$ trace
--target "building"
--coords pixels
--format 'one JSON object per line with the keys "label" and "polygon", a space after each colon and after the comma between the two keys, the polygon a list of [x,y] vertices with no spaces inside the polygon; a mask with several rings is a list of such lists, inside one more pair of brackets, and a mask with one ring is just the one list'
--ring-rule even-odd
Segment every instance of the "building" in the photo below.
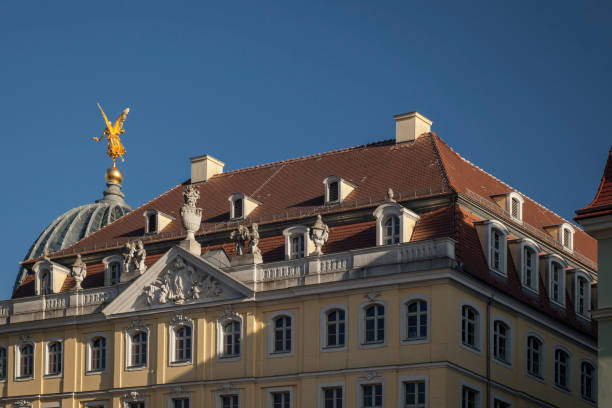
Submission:
{"label": "building", "polygon": [[[417,113],[396,115],[396,138],[386,141],[223,173],[224,163],[208,155],[191,158],[191,178],[70,245],[25,260],[11,299],[0,303],[0,387],[2,402],[6,407],[61,408],[328,407],[593,407],[597,396],[596,329],[589,313],[596,294],[590,290],[597,278],[595,240],[559,216],[459,156],[430,129],[432,121]],[[122,175],[113,168],[107,174],[108,187],[117,199]],[[82,222],[55,227],[67,230],[85,228]]]}
{"label": "building", "polygon": [[[593,311],[592,316],[597,321],[598,333],[598,360],[599,378],[601,384],[612,384],[612,277],[609,276],[609,272],[612,268],[612,149],[611,147],[599,188],[592,203],[582,209],[577,210],[575,220],[583,226],[584,230],[597,239],[599,256],[598,261],[599,270],[604,271],[597,285],[597,308]],[[603,407],[612,406],[612,390],[600,386],[598,394],[599,405]]]}

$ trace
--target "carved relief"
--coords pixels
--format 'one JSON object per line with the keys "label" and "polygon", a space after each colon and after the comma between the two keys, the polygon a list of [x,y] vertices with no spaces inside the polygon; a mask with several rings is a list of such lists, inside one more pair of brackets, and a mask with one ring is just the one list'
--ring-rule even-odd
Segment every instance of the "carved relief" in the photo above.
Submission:
{"label": "carved relief", "polygon": [[15,402],[13,406],[15,407],[22,408],[31,407],[32,403],[26,400],[19,400]]}
{"label": "carved relief", "polygon": [[173,325],[179,325],[185,323],[192,323],[192,319],[188,316],[184,314],[179,312],[171,319],[170,323]]}
{"label": "carved relief", "polygon": [[123,264],[125,273],[136,272],[139,274],[143,274],[147,268],[145,264],[146,256],[146,251],[143,243],[140,239],[138,241],[126,243],[123,255],[124,260]]}
{"label": "carved relief", "polygon": [[179,305],[189,301],[194,301],[199,299],[203,296],[205,298],[214,298],[220,296],[222,293],[218,280],[207,274],[196,272],[194,268],[186,264],[182,257],[176,257],[170,268],[160,274],[155,282],[145,287],[143,291],[146,301],[148,305],[157,304],[164,304],[171,302]]}
{"label": "carved relief", "polygon": [[133,402],[137,402],[145,400],[144,399],[144,395],[141,393],[136,391],[132,391],[127,393],[122,397],[123,406],[126,408],[129,408],[129,404]]}
{"label": "carved relief", "polygon": [[141,323],[139,319],[133,319],[130,325],[127,329],[128,332],[133,331],[144,331],[146,330],[146,326]]}
{"label": "carved relief", "polygon": [[371,381],[375,379],[383,377],[377,372],[375,371],[368,371],[360,376],[359,378],[360,380]]}

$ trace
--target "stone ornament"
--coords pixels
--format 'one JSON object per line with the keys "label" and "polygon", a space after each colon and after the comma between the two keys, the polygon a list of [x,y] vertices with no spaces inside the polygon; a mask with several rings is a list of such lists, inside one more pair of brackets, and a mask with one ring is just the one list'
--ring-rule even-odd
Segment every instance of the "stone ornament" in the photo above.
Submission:
{"label": "stone ornament", "polygon": [[250,235],[247,227],[243,225],[239,225],[239,227],[235,230],[230,233],[230,239],[234,241],[236,246],[236,250],[237,256],[241,256],[245,254],[245,242],[249,239]]}
{"label": "stone ornament", "polygon": [[221,322],[224,322],[232,320],[239,321],[240,317],[237,313],[232,310],[232,306],[228,305],[222,315],[217,319]]}
{"label": "stone ornament", "polygon": [[249,247],[249,252],[255,255],[257,255],[261,256],[261,252],[259,248],[258,249],[258,245],[260,238],[258,230],[258,224],[253,222],[252,226],[252,230],[249,237],[250,238]]}
{"label": "stone ornament", "polygon": [[374,292],[370,292],[363,296],[367,299],[368,299],[368,302],[375,302],[376,300],[380,295],[380,293]]}
{"label": "stone ornament", "polygon": [[80,254],[78,254],[76,259],[72,267],[72,275],[76,283],[76,290],[81,290],[83,289],[81,285],[87,274],[86,264],[83,262]]}
{"label": "stone ornament", "polygon": [[127,329],[129,331],[142,331],[146,330],[146,326],[142,324],[140,320],[136,318],[137,319],[133,319],[130,325]]}
{"label": "stone ornament", "polygon": [[368,371],[360,376],[359,379],[361,380],[370,381],[383,377],[376,371]]}
{"label": "stone ornament", "polygon": [[31,407],[31,402],[30,402],[26,400],[19,400],[15,402],[13,406],[16,407],[22,408]]}
{"label": "stone ornament", "polygon": [[129,407],[129,404],[133,402],[143,401],[145,396],[141,393],[136,391],[132,391],[127,393],[122,397],[122,399],[124,407]]}
{"label": "stone ornament", "polygon": [[210,275],[196,272],[194,268],[186,263],[181,257],[176,257],[170,268],[160,274],[156,281],[144,288],[143,291],[147,305],[172,303],[180,305],[186,302],[199,300],[202,296],[205,298],[214,298],[220,296],[222,293],[218,280]]}
{"label": "stone ornament", "polygon": [[184,314],[179,312],[171,319],[170,323],[173,325],[179,325],[185,323],[191,323],[192,319],[188,316]]}
{"label": "stone ornament", "polygon": [[185,203],[180,209],[181,221],[183,226],[187,232],[186,241],[195,241],[195,234],[200,228],[202,216],[202,209],[197,207],[196,208],[197,202],[200,197],[199,191],[194,185],[190,185],[184,190],[183,194]]}
{"label": "stone ornament", "polygon": [[323,245],[327,242],[329,235],[329,229],[327,225],[323,223],[321,214],[318,214],[315,223],[310,229],[310,240],[315,244],[315,249],[314,256],[320,256],[323,254],[322,249]]}
{"label": "stone ornament", "polygon": [[387,202],[395,202],[396,200],[394,198],[394,192],[390,187],[387,192],[386,199]]}
{"label": "stone ornament", "polygon": [[146,256],[146,251],[143,244],[142,240],[131,242],[126,242],[124,252],[123,254],[124,260],[123,264],[125,273],[136,272],[141,275],[145,272],[147,268],[145,264]]}

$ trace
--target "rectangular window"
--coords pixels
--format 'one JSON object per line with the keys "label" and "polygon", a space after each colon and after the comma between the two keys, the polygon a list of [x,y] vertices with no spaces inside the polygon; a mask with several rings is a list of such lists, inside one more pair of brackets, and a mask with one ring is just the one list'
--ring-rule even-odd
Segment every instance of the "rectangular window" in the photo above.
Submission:
{"label": "rectangular window", "polygon": [[562,286],[561,287],[562,281],[562,269],[561,265],[556,262],[552,262],[551,265],[551,299],[556,302],[562,304],[564,303]]}
{"label": "rectangular window", "polygon": [[494,398],[494,404],[493,408],[511,408],[511,405],[508,403],[503,401],[496,398],[495,400]]}
{"label": "rectangular window", "polygon": [[239,198],[234,201],[234,218],[242,218],[243,214],[243,199]]}
{"label": "rectangular window", "polygon": [[404,382],[405,394],[405,408],[424,408],[426,399],[425,382],[423,381]]}
{"label": "rectangular window", "polygon": [[514,198],[511,201],[511,213],[512,217],[516,219],[520,219],[520,204],[518,199]]}
{"label": "rectangular window", "polygon": [[237,395],[227,395],[221,397],[222,407],[223,408],[239,408],[239,396]]}
{"label": "rectangular window", "polygon": [[273,405],[272,408],[291,408],[290,392],[288,391],[284,391],[286,392],[276,392],[272,393],[272,401]]}
{"label": "rectangular window", "polygon": [[332,388],[326,388],[323,390],[324,404],[324,408],[343,408],[343,391],[341,387],[336,387]]}
{"label": "rectangular window", "polygon": [[154,213],[148,216],[148,232],[151,233],[156,233],[157,231],[157,215],[158,214]]}
{"label": "rectangular window", "polygon": [[524,283],[528,288],[535,289],[534,264],[534,251],[527,247],[524,247],[523,252],[523,256],[524,264],[523,262],[524,278]]}
{"label": "rectangular window", "polygon": [[145,408],[145,405],[144,401],[138,401],[136,402],[130,402],[129,404],[129,408]]}
{"label": "rectangular window", "polygon": [[329,202],[333,202],[338,201],[339,197],[339,187],[338,182],[331,182],[333,183],[329,183]]}
{"label": "rectangular window", "polygon": [[383,408],[383,403],[382,384],[369,384],[362,386],[363,398],[363,408]]}
{"label": "rectangular window", "polygon": [[467,386],[462,386],[462,393],[461,408],[479,408],[479,391],[478,391]]}
{"label": "rectangular window", "polygon": [[173,399],[173,408],[189,408],[189,399],[185,398],[176,398],[178,399]]}
{"label": "rectangular window", "polygon": [[301,235],[296,235],[291,237],[291,257],[294,258],[302,258],[305,256],[304,245],[304,235],[299,234]]}

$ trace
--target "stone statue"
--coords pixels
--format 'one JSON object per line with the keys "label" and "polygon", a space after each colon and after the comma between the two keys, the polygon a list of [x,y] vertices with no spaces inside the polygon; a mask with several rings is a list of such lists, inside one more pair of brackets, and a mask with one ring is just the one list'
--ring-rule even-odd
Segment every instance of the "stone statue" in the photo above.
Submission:
{"label": "stone statue", "polygon": [[323,245],[327,242],[329,234],[329,229],[327,225],[323,223],[321,215],[319,214],[316,219],[315,223],[310,229],[310,238],[315,246],[315,250],[314,255],[319,256],[323,254],[322,249]]}
{"label": "stone statue", "polygon": [[185,202],[186,205],[190,207],[196,207],[197,201],[200,197],[200,195],[199,191],[195,186],[191,185],[189,185],[184,191],[183,193]]}
{"label": "stone statue", "polygon": [[151,284],[145,287],[145,293],[146,301],[148,305],[152,305],[155,299],[155,286]]}
{"label": "stone statue", "polygon": [[390,188],[389,187],[386,197],[386,201],[389,202],[395,202],[396,200],[394,198],[394,191]]}
{"label": "stone statue", "polygon": [[75,262],[72,267],[72,275],[76,283],[76,290],[83,290],[81,285],[87,274],[86,264],[83,262],[80,254],[78,254]]}
{"label": "stone statue", "polygon": [[126,273],[130,271],[130,266],[135,253],[136,249],[133,243],[129,242],[126,242],[123,254],[124,262],[123,260],[124,265],[123,269]]}
{"label": "stone statue", "polygon": [[201,294],[200,284],[197,280],[193,280],[195,281],[192,281],[192,286],[190,290],[190,294],[192,299],[197,300],[200,298]]}
{"label": "stone statue", "polygon": [[115,167],[115,163],[117,156],[124,162],[123,156],[126,152],[124,147],[121,142],[119,135],[124,134],[123,124],[129,112],[129,108],[126,108],[119,116],[113,125],[109,120],[98,102],[98,106],[102,114],[106,124],[106,126],[101,136],[97,138],[93,136],[93,140],[100,142],[106,135],[108,139],[107,155],[113,160],[113,167]]}
{"label": "stone statue", "polygon": [[139,240],[137,244],[137,248],[134,260],[135,269],[138,270],[139,274],[143,274],[146,270],[147,268],[145,264],[146,256],[146,251],[143,244],[142,240]]}
{"label": "stone statue", "polygon": [[252,227],[252,231],[249,236],[249,252],[255,255],[257,255],[261,256],[261,252],[259,248],[258,249],[258,245],[260,238],[258,230],[258,224],[253,222]]}
{"label": "stone statue", "polygon": [[125,273],[137,272],[139,274],[143,274],[147,268],[145,263],[146,257],[146,251],[143,242],[140,240],[136,242],[126,242],[123,254],[124,262],[124,269]]}
{"label": "stone statue", "polygon": [[197,200],[201,197],[198,188],[193,185],[189,185],[183,192],[185,204],[180,208],[181,221],[183,226],[187,232],[186,238],[179,243],[180,246],[195,255],[200,257],[201,251],[201,246],[195,238],[195,233],[200,229],[202,216],[202,209],[197,207]]}
{"label": "stone statue", "polygon": [[239,257],[245,254],[245,242],[249,239],[250,235],[248,228],[243,225],[240,225],[237,230],[232,231],[229,238],[236,242],[236,252]]}
{"label": "stone statue", "polygon": [[169,292],[169,288],[168,281],[164,280],[160,288],[159,303],[163,304],[167,303]]}

